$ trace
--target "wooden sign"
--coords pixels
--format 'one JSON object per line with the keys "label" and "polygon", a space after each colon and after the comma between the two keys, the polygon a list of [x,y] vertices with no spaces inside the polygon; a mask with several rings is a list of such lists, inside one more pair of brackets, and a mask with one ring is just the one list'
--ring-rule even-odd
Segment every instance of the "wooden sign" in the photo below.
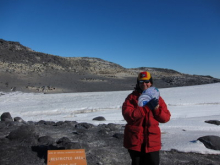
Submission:
{"label": "wooden sign", "polygon": [[72,150],[48,150],[47,165],[87,165],[85,151],[84,149],[76,149]]}

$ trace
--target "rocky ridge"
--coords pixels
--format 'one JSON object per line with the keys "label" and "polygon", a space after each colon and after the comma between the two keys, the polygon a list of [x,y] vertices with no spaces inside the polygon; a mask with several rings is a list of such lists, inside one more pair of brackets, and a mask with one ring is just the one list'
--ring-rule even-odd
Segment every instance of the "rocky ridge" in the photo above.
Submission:
{"label": "rocky ridge", "polygon": [[81,57],[69,57],[67,58],[43,53],[34,51],[29,48],[22,45],[18,42],[6,41],[0,38],[0,87],[3,91],[7,92],[11,90],[16,90],[26,92],[35,92],[56,93],[63,92],[108,91],[131,90],[135,87],[137,74],[141,71],[145,70],[150,71],[154,79],[155,86],[159,88],[192,85],[196,85],[220,82],[220,80],[209,76],[190,75],[181,73],[170,69],[154,68],[145,67],[128,69],[114,63],[97,58]]}

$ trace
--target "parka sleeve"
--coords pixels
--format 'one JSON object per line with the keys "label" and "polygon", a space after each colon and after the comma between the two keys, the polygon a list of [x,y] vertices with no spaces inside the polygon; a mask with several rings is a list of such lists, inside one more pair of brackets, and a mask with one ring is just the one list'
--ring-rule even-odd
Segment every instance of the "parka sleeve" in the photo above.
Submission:
{"label": "parka sleeve", "polygon": [[157,121],[161,123],[165,123],[169,121],[171,116],[170,111],[168,109],[166,104],[162,98],[160,96],[159,101],[159,108],[156,110],[154,110],[154,117]]}
{"label": "parka sleeve", "polygon": [[142,107],[139,107],[137,101],[137,97],[134,95],[130,94],[125,100],[125,101],[122,106],[122,114],[124,118],[127,122],[128,124],[132,124],[132,126],[135,122],[135,125],[139,125],[142,124],[142,123],[144,119],[145,113]]}

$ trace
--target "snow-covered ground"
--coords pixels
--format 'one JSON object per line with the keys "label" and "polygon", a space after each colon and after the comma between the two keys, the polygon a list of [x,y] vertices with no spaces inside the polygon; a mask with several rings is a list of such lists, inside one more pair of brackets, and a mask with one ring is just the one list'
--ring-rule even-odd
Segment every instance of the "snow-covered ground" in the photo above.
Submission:
{"label": "snow-covered ground", "polygon": [[[70,120],[72,121],[92,123],[92,124],[96,125],[104,123],[111,123],[124,124],[126,123],[123,118],[121,112],[121,107],[126,97],[132,91],[118,91],[116,92],[100,92],[51,94],[39,94],[15,92],[11,93],[6,93],[0,96],[0,115],[4,112],[10,112],[13,117],[20,117],[27,121],[37,121],[41,120],[60,121]],[[162,135],[162,150],[169,150],[174,149],[185,152],[194,152],[206,154],[220,154],[220,151],[208,149],[202,143],[196,140],[201,136],[212,135],[220,136],[220,126],[206,123],[203,121],[210,120],[220,120],[220,83],[203,85],[194,86],[169,88],[159,89],[161,94],[161,95],[167,104],[172,116],[170,121],[164,124],[160,124]],[[93,121],[92,119],[99,116],[106,117],[106,121]]]}

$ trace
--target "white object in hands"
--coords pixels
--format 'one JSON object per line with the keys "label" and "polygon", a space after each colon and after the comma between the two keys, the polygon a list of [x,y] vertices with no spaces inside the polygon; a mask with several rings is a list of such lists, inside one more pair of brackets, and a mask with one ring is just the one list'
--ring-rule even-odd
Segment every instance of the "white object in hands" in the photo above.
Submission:
{"label": "white object in hands", "polygon": [[138,106],[142,107],[146,105],[150,100],[154,98],[159,99],[160,95],[160,94],[159,90],[155,87],[151,87],[143,91],[138,100]]}

